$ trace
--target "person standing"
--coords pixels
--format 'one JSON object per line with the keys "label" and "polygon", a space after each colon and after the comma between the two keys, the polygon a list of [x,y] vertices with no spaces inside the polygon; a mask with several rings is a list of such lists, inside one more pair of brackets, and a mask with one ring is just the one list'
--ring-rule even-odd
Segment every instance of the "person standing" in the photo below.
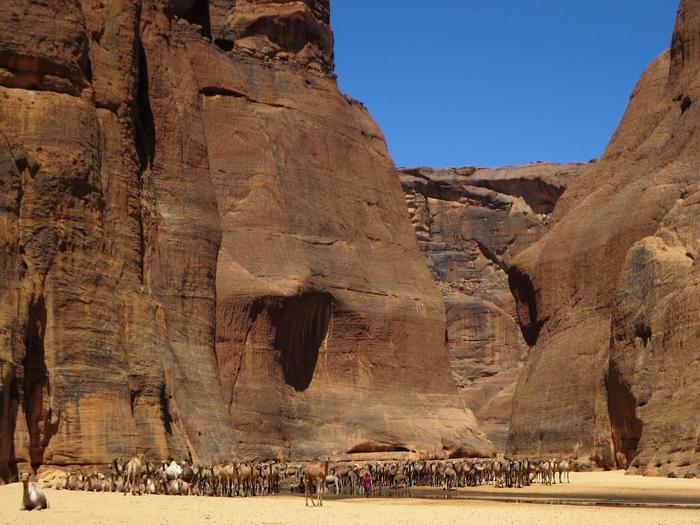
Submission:
{"label": "person standing", "polygon": [[373,481],[371,476],[369,472],[366,472],[363,478],[362,484],[364,489],[365,497],[367,497],[368,498],[373,487]]}

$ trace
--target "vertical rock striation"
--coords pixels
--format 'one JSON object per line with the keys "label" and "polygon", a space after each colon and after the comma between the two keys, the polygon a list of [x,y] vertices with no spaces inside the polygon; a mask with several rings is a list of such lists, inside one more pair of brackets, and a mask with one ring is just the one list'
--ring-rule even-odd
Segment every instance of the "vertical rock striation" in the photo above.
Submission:
{"label": "vertical rock striation", "polygon": [[421,260],[404,213],[399,184],[380,132],[364,109],[339,94],[332,74],[333,54],[328,1],[136,0],[9,0],[0,17],[0,101],[0,431],[0,474],[5,478],[20,464],[96,464],[136,452],[209,461],[235,454],[296,457],[373,450],[433,450],[490,454],[492,448],[456,395],[443,340],[444,318],[441,300]]}
{"label": "vertical rock striation", "polygon": [[508,277],[517,300],[519,319],[532,348],[517,387],[508,447],[510,453],[545,454],[573,454],[606,468],[630,466],[633,472],[681,476],[700,476],[700,456],[698,450],[700,395],[697,382],[700,372],[698,252],[700,248],[700,109],[695,101],[700,100],[700,1],[682,0],[670,51],[657,58],[640,79],[626,112],[602,159],[588,169],[572,184],[557,205],[549,233],[515,259]]}
{"label": "vertical rock striation", "polygon": [[515,387],[527,352],[527,345],[517,324],[514,299],[509,290],[507,272],[513,257],[540,238],[546,231],[553,207],[567,186],[585,166],[581,164],[534,163],[529,165],[495,169],[467,168],[439,169],[421,168],[401,170],[401,180],[419,244],[446,303],[447,328],[446,335],[453,374],[465,405],[474,412],[482,429],[502,453],[505,449]]}

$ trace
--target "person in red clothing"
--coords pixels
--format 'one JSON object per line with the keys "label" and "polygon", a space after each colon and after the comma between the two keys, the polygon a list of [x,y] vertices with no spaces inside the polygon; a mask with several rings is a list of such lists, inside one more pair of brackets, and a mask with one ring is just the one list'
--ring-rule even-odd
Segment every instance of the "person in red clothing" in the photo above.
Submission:
{"label": "person in red clothing", "polygon": [[365,496],[369,497],[371,491],[373,486],[373,483],[372,478],[369,472],[366,472],[363,478],[362,482],[364,490]]}

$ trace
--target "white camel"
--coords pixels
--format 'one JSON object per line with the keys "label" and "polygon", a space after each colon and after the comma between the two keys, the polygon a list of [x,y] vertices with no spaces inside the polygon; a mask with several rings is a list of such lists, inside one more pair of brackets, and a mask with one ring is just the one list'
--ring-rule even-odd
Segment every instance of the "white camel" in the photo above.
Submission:
{"label": "white camel", "polygon": [[330,474],[326,476],[325,481],[326,488],[330,488],[334,486],[335,486],[335,489],[336,495],[340,494],[340,489],[339,478],[334,475]]}
{"label": "white camel", "polygon": [[29,474],[24,472],[21,476],[21,481],[23,485],[23,491],[22,504],[20,510],[30,511],[35,509],[40,510],[47,509],[49,506],[46,497],[42,491],[33,483],[29,486]]}

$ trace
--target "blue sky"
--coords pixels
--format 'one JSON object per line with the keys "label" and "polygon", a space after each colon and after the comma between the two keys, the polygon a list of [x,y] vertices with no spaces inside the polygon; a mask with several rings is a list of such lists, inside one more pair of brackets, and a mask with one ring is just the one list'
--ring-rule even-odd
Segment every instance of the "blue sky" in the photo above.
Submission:
{"label": "blue sky", "polygon": [[669,46],[679,0],[331,0],[332,18],[336,41],[336,69],[341,90],[364,102],[384,132],[397,166],[425,165],[439,167],[465,165],[493,166],[517,164],[537,160],[565,161],[576,160],[587,161],[601,155],[621,117],[636,82],[648,63]]}

